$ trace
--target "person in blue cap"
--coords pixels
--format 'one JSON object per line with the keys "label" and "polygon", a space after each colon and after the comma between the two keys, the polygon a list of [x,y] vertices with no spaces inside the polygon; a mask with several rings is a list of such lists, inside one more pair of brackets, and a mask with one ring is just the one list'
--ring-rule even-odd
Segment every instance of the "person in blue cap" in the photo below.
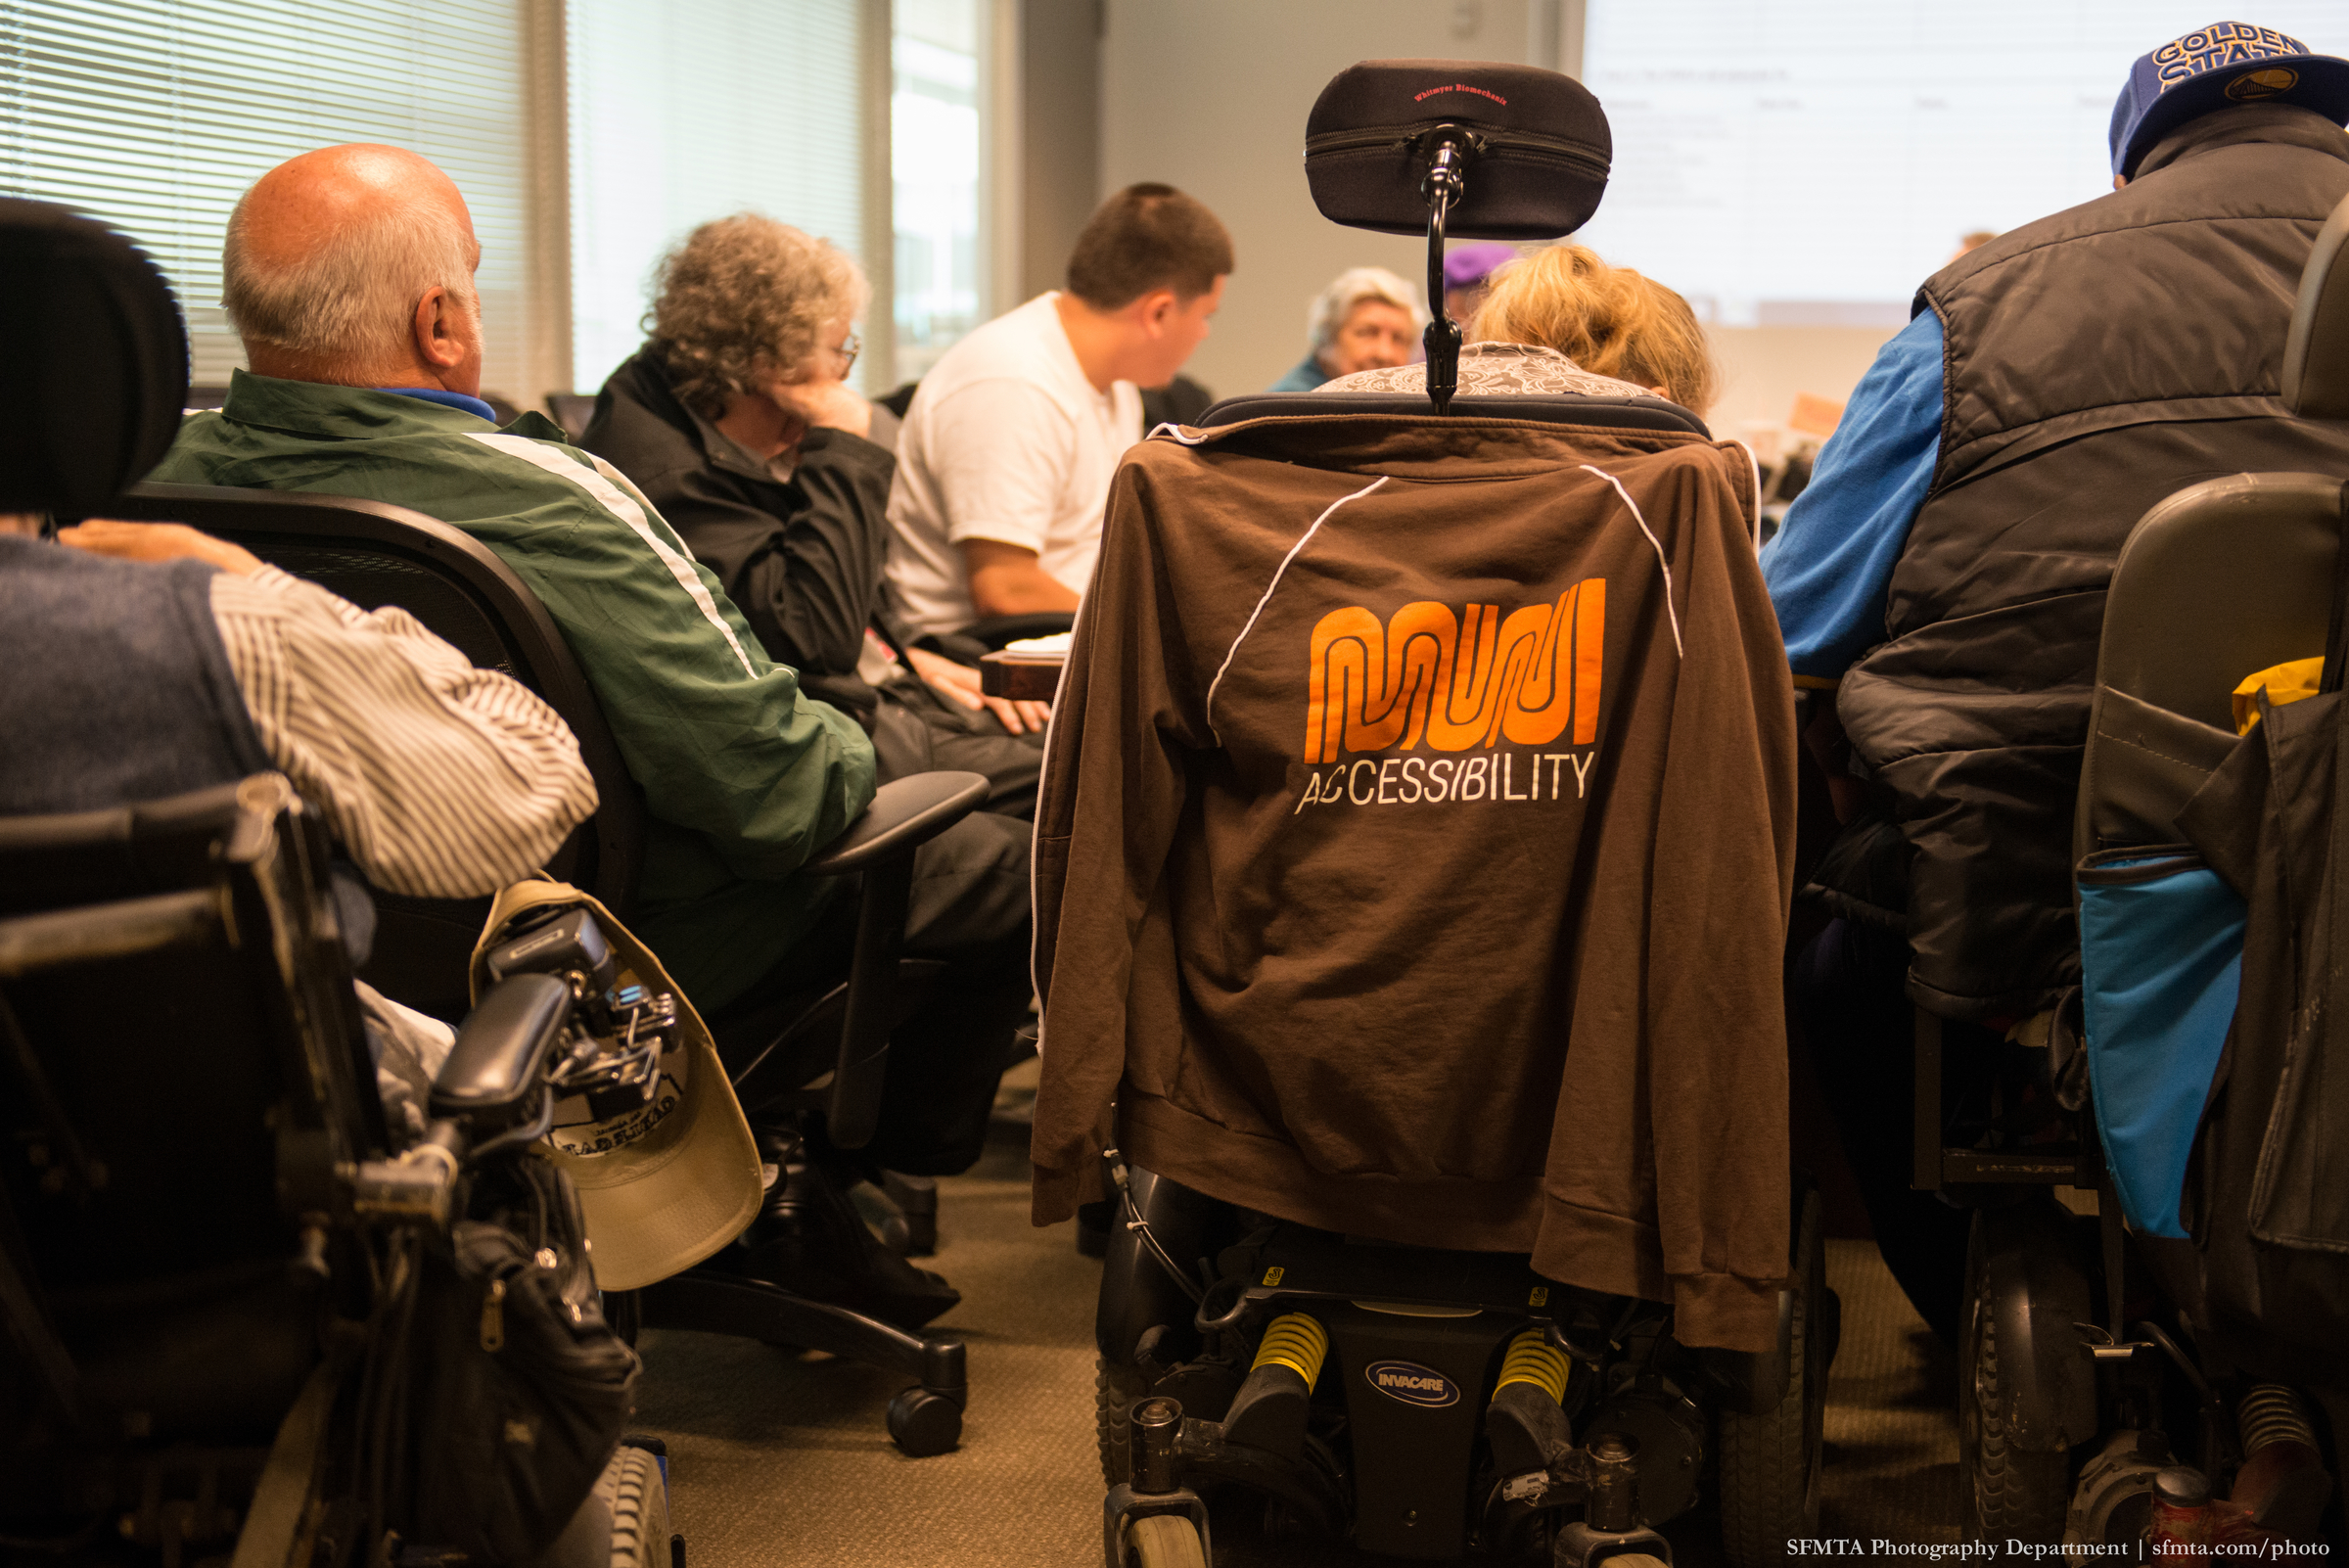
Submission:
{"label": "person in blue cap", "polygon": [[2300,275],[2319,228],[2349,187],[2349,64],[2268,27],[2229,21],[2167,42],[2135,62],[2110,120],[2115,192],[2009,231],[1953,260],[1918,290],[1910,325],[1884,346],[1763,561],[1796,680],[1833,704],[1814,739],[1850,750],[1867,780],[1864,804],[1814,878],[1840,916],[1801,958],[1795,997],[1889,1265],[1927,1322],[1954,1339],[1962,1286],[1966,1216],[1909,1189],[1911,1002],[1958,1022],[1944,1038],[1952,1073],[1982,1073],[2004,1032],[2028,1038],[2079,979],[2069,873],[2071,822],[2107,582],[2123,542],[2149,506],[2197,480],[2238,471],[2349,471],[2349,428],[2290,419],[2279,397],[2283,345]]}

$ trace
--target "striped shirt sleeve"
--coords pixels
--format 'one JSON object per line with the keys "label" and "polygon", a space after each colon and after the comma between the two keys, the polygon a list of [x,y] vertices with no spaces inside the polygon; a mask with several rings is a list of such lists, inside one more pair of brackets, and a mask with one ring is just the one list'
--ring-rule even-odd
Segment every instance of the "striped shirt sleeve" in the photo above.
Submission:
{"label": "striped shirt sleeve", "polygon": [[316,805],[362,872],[386,892],[454,899],[489,894],[535,871],[598,801],[569,727],[543,701],[504,673],[483,670],[395,606],[367,613],[313,584],[267,567],[249,576],[223,572],[213,576],[209,600],[233,670],[265,750],[304,798]]}

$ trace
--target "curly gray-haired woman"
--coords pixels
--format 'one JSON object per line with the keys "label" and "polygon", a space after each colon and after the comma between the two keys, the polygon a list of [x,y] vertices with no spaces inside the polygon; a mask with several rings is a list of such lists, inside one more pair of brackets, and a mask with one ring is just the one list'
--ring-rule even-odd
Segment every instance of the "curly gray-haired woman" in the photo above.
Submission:
{"label": "curly gray-haired woman", "polygon": [[1044,708],[983,697],[975,670],[910,643],[885,611],[883,582],[895,419],[846,384],[858,350],[854,325],[871,293],[853,258],[832,243],[761,214],[743,212],[698,225],[657,266],[645,346],[607,381],[581,444],[611,462],[638,486],[725,588],[772,658],[799,670],[805,690],[857,716],[873,734],[884,778],[929,767],[968,767],[997,782],[991,811],[1032,809]]}
{"label": "curly gray-haired woman", "polygon": [[644,324],[679,399],[752,447],[793,445],[808,427],[846,428],[864,436],[870,429],[871,407],[847,388],[844,379],[857,349],[852,325],[869,301],[870,289],[854,260],[829,242],[757,213],[743,212],[702,224],[663,258],[654,275],[656,297]]}

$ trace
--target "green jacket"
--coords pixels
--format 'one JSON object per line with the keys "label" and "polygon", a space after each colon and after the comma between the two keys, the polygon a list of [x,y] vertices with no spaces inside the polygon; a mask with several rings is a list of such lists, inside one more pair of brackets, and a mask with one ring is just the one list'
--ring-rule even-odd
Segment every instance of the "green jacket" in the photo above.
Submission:
{"label": "green jacket", "polygon": [[792,874],[861,812],[874,792],[874,754],[860,726],[828,705],[802,695],[797,671],[772,662],[717,581],[619,470],[564,442],[552,423],[529,413],[503,431],[466,411],[399,393],[259,377],[237,371],[222,410],[191,414],[153,480],[330,493],[404,505],[461,529],[496,552],[543,601],[585,671],[651,818],[633,926],[701,1009],[721,1007],[741,994],[808,933],[836,884]]}

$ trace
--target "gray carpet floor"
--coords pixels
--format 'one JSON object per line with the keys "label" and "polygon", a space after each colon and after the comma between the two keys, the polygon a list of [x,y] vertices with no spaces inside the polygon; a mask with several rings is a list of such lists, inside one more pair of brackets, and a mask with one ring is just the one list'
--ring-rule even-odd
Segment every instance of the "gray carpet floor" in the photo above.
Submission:
{"label": "gray carpet floor", "polygon": [[[961,1450],[936,1458],[906,1459],[887,1440],[882,1413],[900,1380],[866,1368],[712,1335],[648,1331],[639,1425],[669,1445],[673,1526],[688,1537],[690,1568],[1082,1568],[1100,1561],[1100,1484],[1093,1435],[1091,1318],[1099,1266],[1078,1256],[1068,1225],[1038,1231],[1028,1224],[1027,1168],[1017,1141],[1006,1140],[967,1176],[941,1183],[943,1247],[934,1263],[965,1295],[945,1323],[969,1342],[971,1395]],[[1829,1242],[1829,1282],[1842,1298],[1842,1342],[1830,1386],[1822,1535],[1919,1543],[1957,1540],[1956,1452],[1951,1367],[1865,1241]],[[1221,1568],[1351,1568],[1382,1561],[1342,1549],[1269,1548],[1219,1536]],[[1700,1512],[1670,1529],[1681,1568],[1718,1562],[1710,1519]]]}

